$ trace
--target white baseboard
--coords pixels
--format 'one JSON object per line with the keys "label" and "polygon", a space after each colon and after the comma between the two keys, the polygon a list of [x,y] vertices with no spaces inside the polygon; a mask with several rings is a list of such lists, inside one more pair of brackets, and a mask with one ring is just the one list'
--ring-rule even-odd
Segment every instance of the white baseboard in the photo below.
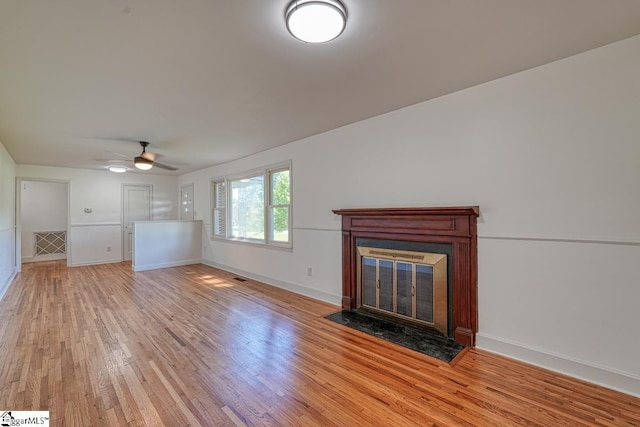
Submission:
{"label": "white baseboard", "polygon": [[213,262],[214,261],[203,259],[202,263],[206,265],[236,274],[273,286],[315,299],[339,306],[341,305],[341,296],[333,295],[325,292],[319,291],[298,285],[264,276],[259,275],[248,271]]}
{"label": "white baseboard", "polygon": [[46,255],[42,255],[27,257],[23,257],[22,259],[22,263],[40,262],[47,261],[60,260],[67,259],[67,254],[48,254]]}
{"label": "white baseboard", "polygon": [[583,361],[552,353],[486,334],[478,333],[476,337],[476,347],[488,351],[544,368],[628,394],[640,397],[640,378],[630,373],[617,371],[612,369],[596,365]]}
{"label": "white baseboard", "polygon": [[135,272],[157,269],[172,267],[182,266],[187,265],[198,264],[202,263],[202,259],[195,259],[191,260],[184,260],[172,262],[162,263],[157,264],[137,265],[133,265],[132,267]]}
{"label": "white baseboard", "polygon": [[121,259],[110,259],[108,260],[97,260],[88,262],[80,263],[68,263],[69,268],[70,267],[77,267],[86,266],[97,265],[114,263],[118,263],[124,261]]}
{"label": "white baseboard", "polygon": [[13,272],[3,284],[1,284],[0,289],[0,299],[1,301],[5,294],[15,277],[17,273],[15,270]]}

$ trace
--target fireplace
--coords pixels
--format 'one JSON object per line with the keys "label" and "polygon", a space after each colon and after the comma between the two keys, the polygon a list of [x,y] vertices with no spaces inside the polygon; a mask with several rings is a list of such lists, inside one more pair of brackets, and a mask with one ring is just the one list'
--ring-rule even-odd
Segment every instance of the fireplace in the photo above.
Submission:
{"label": "fireplace", "polygon": [[466,207],[422,208],[343,209],[332,211],[342,216],[343,284],[342,308],[348,310],[366,310],[398,321],[432,328],[462,344],[470,346],[474,345],[477,328],[477,234],[476,219],[480,212],[477,206]]}
{"label": "fireplace", "polygon": [[448,335],[447,254],[369,247],[358,244],[357,249],[358,253],[356,287],[357,295],[356,306],[366,310],[436,329],[444,335]]}

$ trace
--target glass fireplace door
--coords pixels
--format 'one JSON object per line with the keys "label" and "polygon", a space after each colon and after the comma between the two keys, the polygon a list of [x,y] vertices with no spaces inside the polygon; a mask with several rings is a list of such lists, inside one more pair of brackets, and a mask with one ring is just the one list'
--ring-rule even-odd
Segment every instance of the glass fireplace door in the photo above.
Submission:
{"label": "glass fireplace door", "polygon": [[362,257],[362,305],[375,309],[416,320],[433,323],[433,306],[434,299],[433,266],[408,262],[366,257]]}

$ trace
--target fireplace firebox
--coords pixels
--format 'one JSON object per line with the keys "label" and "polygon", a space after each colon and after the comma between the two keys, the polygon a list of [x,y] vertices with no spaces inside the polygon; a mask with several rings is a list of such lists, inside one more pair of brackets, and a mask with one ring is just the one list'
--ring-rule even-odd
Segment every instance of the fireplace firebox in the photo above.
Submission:
{"label": "fireplace firebox", "polygon": [[480,209],[476,206],[465,207],[421,208],[340,209],[332,211],[342,217],[343,291],[342,308],[348,310],[363,309],[395,318],[401,322],[411,322],[435,329],[457,342],[469,346],[474,346],[477,327],[477,220]]}
{"label": "fireplace firebox", "polygon": [[447,260],[447,255],[443,254],[382,248],[375,248],[358,245],[357,280],[357,306],[375,312],[434,328],[444,335],[448,335]]}

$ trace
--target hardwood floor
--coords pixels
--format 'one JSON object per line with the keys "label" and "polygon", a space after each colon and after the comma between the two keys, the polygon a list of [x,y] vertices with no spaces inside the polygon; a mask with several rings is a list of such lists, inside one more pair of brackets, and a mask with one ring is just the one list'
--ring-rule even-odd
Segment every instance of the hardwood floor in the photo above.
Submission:
{"label": "hardwood floor", "polygon": [[0,409],[49,410],[53,426],[147,425],[154,426],[269,426],[425,426],[430,425],[453,426],[609,426],[640,425],[640,399],[588,384],[475,349],[469,350],[452,366],[377,339],[322,318],[340,308],[249,280],[240,283],[229,273],[199,265],[133,273],[128,263],[69,268],[60,262],[26,264],[0,303]]}

